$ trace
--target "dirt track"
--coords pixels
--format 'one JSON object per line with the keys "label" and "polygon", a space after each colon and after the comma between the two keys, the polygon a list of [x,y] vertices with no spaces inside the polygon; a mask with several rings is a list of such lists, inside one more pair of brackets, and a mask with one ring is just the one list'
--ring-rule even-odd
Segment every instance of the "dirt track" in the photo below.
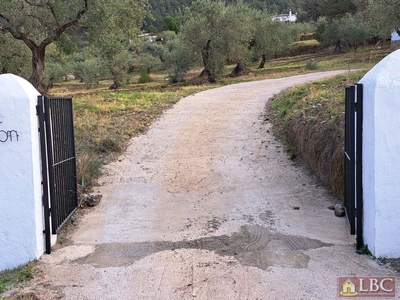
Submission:
{"label": "dirt track", "polygon": [[264,107],[270,97],[288,87],[334,74],[328,72],[232,85],[203,92],[183,99],[157,121],[146,134],[133,139],[127,152],[116,162],[107,167],[107,175],[101,178],[102,203],[85,216],[73,237],[73,244],[42,257],[37,266],[39,274],[26,290],[35,292],[40,298],[85,299],[328,299],[337,299],[337,276],[392,275],[390,271],[380,266],[368,257],[355,254],[353,246],[354,237],[349,236],[345,218],[338,218],[326,207],[335,202],[301,167],[293,165],[279,142],[274,139],[264,115]]}

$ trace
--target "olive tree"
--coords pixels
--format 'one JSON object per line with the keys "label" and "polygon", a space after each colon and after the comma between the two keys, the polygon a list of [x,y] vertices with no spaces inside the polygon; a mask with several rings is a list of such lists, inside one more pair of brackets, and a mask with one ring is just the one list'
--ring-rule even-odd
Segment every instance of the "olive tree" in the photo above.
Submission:
{"label": "olive tree", "polygon": [[336,19],[340,19],[344,17],[348,14],[355,14],[357,10],[357,8],[355,4],[352,0],[324,0],[322,4],[321,13],[321,15],[327,17],[327,19],[331,20]]}
{"label": "olive tree", "polygon": [[305,18],[306,20],[310,20],[314,22],[316,22],[321,15],[322,10],[324,5],[325,0],[304,0],[302,6],[303,9],[305,14]]}
{"label": "olive tree", "polygon": [[255,10],[251,9],[249,5],[241,1],[238,1],[226,6],[226,10],[223,22],[226,27],[223,35],[223,39],[226,57],[229,62],[237,64],[231,73],[231,76],[240,76],[244,74],[245,69],[245,65],[251,58],[251,51],[249,44],[254,27],[253,16],[255,14]]}
{"label": "olive tree", "polygon": [[115,30],[124,30],[129,32],[140,24],[147,8],[147,0],[72,0],[67,1],[63,0],[0,0],[0,33],[11,35],[14,39],[22,41],[29,49],[31,52],[32,73],[29,80],[37,89],[42,89],[41,84],[44,77],[45,65],[45,58],[47,46],[56,41],[69,29],[78,27],[83,28],[88,32],[96,32],[88,37],[95,39],[102,35],[108,35],[110,39],[114,36],[109,34]]}
{"label": "olive tree", "polygon": [[3,45],[0,54],[0,74],[8,73],[12,73],[18,75],[22,77],[28,77],[31,69],[30,66],[30,54],[29,49],[25,47],[22,41],[17,40],[13,39],[10,35],[4,35],[0,34],[0,45]]}
{"label": "olive tree", "polygon": [[392,31],[397,31],[400,35],[400,13],[399,15],[400,7],[400,0],[375,0],[373,1],[369,1],[365,15],[366,17],[366,21],[377,30],[378,35],[383,39],[387,39],[390,35]]}
{"label": "olive tree", "polygon": [[199,76],[207,76],[211,82],[216,80],[216,74],[223,70],[225,63],[224,49],[223,48],[224,44],[222,34],[225,27],[222,21],[225,13],[225,5],[223,1],[198,0],[193,3],[191,8],[186,13],[186,19],[181,28],[181,34],[186,45],[188,45],[188,51],[193,54],[192,59],[196,60],[200,57],[204,68]]}
{"label": "olive tree", "polygon": [[118,89],[122,84],[129,70],[133,64],[133,56],[129,49],[129,40],[123,35],[118,34],[113,38],[109,38],[108,33],[99,35],[98,39],[92,45],[92,50],[95,56],[101,60],[102,72],[102,77],[112,78],[113,82],[110,88],[114,89]]}
{"label": "olive tree", "polygon": [[193,3],[191,8],[187,11],[183,19],[181,31],[182,38],[184,42],[188,47],[188,51],[193,54],[193,59],[201,59],[203,66],[203,70],[200,75],[207,76],[209,81],[212,82],[216,80],[216,75],[222,72],[228,59],[238,64],[239,68],[249,58],[249,51],[248,44],[250,39],[251,33],[250,29],[252,25],[249,6],[241,1],[226,5],[224,1],[198,0]]}
{"label": "olive tree", "polygon": [[318,39],[322,44],[327,45],[333,45],[335,46],[334,53],[338,53],[342,52],[342,41],[339,33],[340,29],[340,20],[334,20],[328,23],[321,23],[320,27],[321,26],[323,26],[323,31],[320,35]]}
{"label": "olive tree", "polygon": [[357,15],[353,16],[349,14],[340,20],[339,31],[338,33],[343,44],[348,47],[352,47],[355,52],[359,46],[366,44],[373,36],[373,32],[371,28],[367,23],[363,22],[361,18]]}
{"label": "olive tree", "polygon": [[290,31],[289,24],[282,22],[272,21],[271,17],[267,14],[263,12],[258,14],[255,19],[255,27],[252,42],[251,44],[254,58],[261,58],[259,69],[264,68],[266,60],[270,59],[286,50],[292,41],[292,37]]}
{"label": "olive tree", "polygon": [[96,86],[99,82],[101,67],[101,61],[99,57],[95,56],[93,52],[89,47],[85,47],[82,51],[71,54],[69,58],[70,60],[71,68],[73,75],[83,83],[85,83],[86,87],[89,88]]}
{"label": "olive tree", "polygon": [[174,18],[170,16],[166,16],[164,19],[162,26],[162,30],[165,31],[172,31],[176,33],[178,33],[180,30],[180,26],[181,26],[179,21]]}
{"label": "olive tree", "polygon": [[165,64],[167,68],[169,76],[172,82],[176,83],[182,81],[184,75],[189,71],[191,62],[189,54],[183,42],[179,39],[168,40],[165,46],[166,50],[164,55],[165,59]]}
{"label": "olive tree", "polygon": [[363,22],[360,16],[356,15],[354,16],[349,14],[344,17],[340,19],[337,19],[323,25],[323,32],[319,36],[320,41],[327,45],[335,45],[335,52],[342,52],[342,45],[352,48],[355,52],[358,47],[364,44],[373,37],[373,30],[367,23]]}

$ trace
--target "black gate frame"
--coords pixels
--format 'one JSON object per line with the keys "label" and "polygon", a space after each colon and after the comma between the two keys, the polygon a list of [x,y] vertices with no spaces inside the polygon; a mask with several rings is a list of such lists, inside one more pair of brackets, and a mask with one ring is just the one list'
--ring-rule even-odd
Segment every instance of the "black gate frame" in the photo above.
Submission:
{"label": "black gate frame", "polygon": [[345,147],[344,151],[345,167],[345,198],[344,202],[346,214],[349,222],[350,229],[350,233],[356,236],[356,246],[359,251],[363,246],[363,207],[362,162],[362,142],[363,120],[363,84],[357,84],[346,88],[345,99]]}
{"label": "black gate frame", "polygon": [[51,254],[51,235],[56,234],[75,212],[78,207],[76,164],[72,103],[72,98],[62,98],[38,96],[38,102],[37,111],[39,119],[39,127],[42,158],[42,191],[43,197],[46,253]]}

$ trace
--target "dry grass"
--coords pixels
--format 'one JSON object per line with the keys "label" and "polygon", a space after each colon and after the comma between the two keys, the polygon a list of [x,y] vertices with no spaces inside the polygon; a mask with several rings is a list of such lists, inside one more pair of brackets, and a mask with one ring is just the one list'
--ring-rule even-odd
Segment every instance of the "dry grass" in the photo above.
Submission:
{"label": "dry grass", "polygon": [[73,96],[74,114],[75,136],[76,142],[78,182],[91,182],[99,176],[103,164],[125,149],[128,140],[135,135],[143,133],[150,125],[164,110],[169,108],[181,98],[207,88],[207,86],[189,86],[167,85],[154,82],[144,85],[133,84],[121,89],[112,91],[107,88],[109,82],[102,82],[102,85],[94,89],[86,90],[83,85],[76,82],[68,82],[53,89],[51,93],[61,96]]}

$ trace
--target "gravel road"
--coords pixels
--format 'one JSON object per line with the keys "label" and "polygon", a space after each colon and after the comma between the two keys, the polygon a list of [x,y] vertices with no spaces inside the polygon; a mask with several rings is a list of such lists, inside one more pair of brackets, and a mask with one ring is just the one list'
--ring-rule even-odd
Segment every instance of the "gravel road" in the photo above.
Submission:
{"label": "gravel road", "polygon": [[336,299],[338,294],[337,281],[339,276],[382,276],[393,275],[392,271],[366,256],[356,254],[354,250],[354,237],[349,235],[345,218],[338,218],[326,207],[337,202],[300,166],[296,166],[288,157],[280,142],[275,139],[271,131],[271,125],[265,117],[265,105],[270,97],[289,87],[340,73],[336,71],[302,75],[286,78],[237,84],[206,91],[184,98],[152,125],[146,134],[133,138],[127,151],[115,162],[107,166],[105,175],[100,179],[102,200],[94,210],[84,216],[72,238],[73,243],[42,257],[36,267],[38,274],[25,291],[34,293],[41,299],[236,299]]}

